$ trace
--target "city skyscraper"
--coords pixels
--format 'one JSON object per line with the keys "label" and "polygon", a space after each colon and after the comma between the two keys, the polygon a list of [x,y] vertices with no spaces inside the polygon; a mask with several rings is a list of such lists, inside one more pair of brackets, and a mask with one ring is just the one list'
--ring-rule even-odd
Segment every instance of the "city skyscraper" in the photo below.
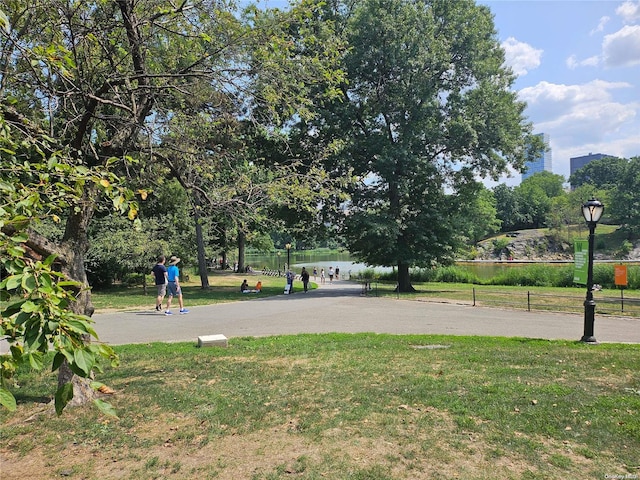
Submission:
{"label": "city skyscraper", "polygon": [[576,157],[570,157],[570,175],[573,175],[575,171],[583,167],[592,161],[597,160],[604,158],[610,157],[614,157],[613,155],[598,153],[594,154],[590,153],[587,155]]}
{"label": "city skyscraper", "polygon": [[549,135],[544,133],[540,133],[535,135],[541,137],[545,145],[545,149],[540,151],[534,160],[525,163],[526,170],[522,173],[522,181],[536,173],[544,171],[552,172],[552,154],[549,145]]}

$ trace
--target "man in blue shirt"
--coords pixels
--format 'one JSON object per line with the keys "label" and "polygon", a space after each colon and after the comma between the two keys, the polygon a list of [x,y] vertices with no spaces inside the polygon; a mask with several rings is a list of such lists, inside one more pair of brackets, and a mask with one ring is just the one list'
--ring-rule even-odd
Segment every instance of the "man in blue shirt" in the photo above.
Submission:
{"label": "man in blue shirt", "polygon": [[190,311],[184,308],[182,292],[179,283],[179,271],[177,264],[181,259],[173,255],[169,262],[169,266],[167,269],[167,274],[168,282],[167,286],[168,294],[168,299],[167,308],[164,315],[173,315],[170,309],[173,297],[176,296],[178,299],[180,308],[179,313],[184,315]]}

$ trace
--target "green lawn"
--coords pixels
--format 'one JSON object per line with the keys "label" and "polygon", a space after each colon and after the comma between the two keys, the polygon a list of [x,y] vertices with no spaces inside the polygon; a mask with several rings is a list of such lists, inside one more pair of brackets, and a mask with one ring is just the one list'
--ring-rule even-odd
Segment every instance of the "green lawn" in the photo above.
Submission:
{"label": "green lawn", "polygon": [[[242,280],[246,278],[251,287],[255,286],[258,281],[262,281],[262,292],[258,295],[265,296],[279,295],[283,293],[285,282],[285,277],[275,277],[257,274],[236,274],[226,273],[209,275],[210,289],[201,289],[199,278],[190,277],[190,280],[182,283],[183,296],[186,307],[227,302],[253,300],[257,294],[243,294],[239,291]],[[120,310],[135,309],[143,307],[151,308],[155,305],[156,291],[155,285],[149,284],[145,295],[143,287],[130,287],[118,286],[103,290],[92,291],[92,300],[97,313],[113,309]],[[310,288],[318,288],[314,283],[310,281]],[[296,286],[302,287],[301,282],[297,281]],[[166,296],[163,303],[166,305]]]}
{"label": "green lawn", "polygon": [[605,344],[595,347],[576,342],[474,337],[325,334],[231,339],[228,348],[195,348],[193,344],[158,344],[115,347],[121,358],[120,368],[108,368],[97,378],[117,391],[109,398],[120,418],[102,417],[94,407],[66,410],[61,418],[43,412],[57,381],[54,373],[20,371],[17,412],[0,411],[0,456],[3,462],[3,480],[23,478],[118,479],[370,479],[520,479],[635,478],[640,472],[640,348],[635,345]]}

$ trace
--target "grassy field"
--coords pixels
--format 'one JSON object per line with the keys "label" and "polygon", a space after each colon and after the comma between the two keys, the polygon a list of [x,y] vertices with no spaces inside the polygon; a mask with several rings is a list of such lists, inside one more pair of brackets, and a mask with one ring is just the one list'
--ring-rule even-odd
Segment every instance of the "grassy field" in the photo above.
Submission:
{"label": "grassy field", "polygon": [[21,371],[17,412],[0,412],[2,480],[66,478],[77,479],[350,479],[375,480],[408,479],[507,479],[638,478],[640,471],[640,348],[632,345],[607,344],[594,347],[575,342],[469,337],[325,334],[231,339],[228,348],[194,348],[193,344],[158,344],[116,347],[122,362],[120,368],[106,370],[99,379],[117,391],[107,399],[114,405],[120,418],[100,416],[94,407],[66,411],[58,418],[45,407],[57,379],[52,373]]}
{"label": "grassy field", "polygon": [[[368,295],[418,301],[448,302],[491,307],[509,308],[521,310],[538,310],[577,313],[584,311],[585,287],[573,288],[512,286],[492,285],[476,285],[465,283],[415,283],[416,292],[398,294],[395,290],[395,283],[372,281]],[[619,290],[606,289],[594,292],[596,304],[596,313],[632,317],[640,317],[640,294],[634,290],[626,290],[622,296]]]}
{"label": "grassy field", "polygon": [[[181,282],[183,296],[186,306],[204,305],[237,301],[244,301],[254,299],[254,295],[240,293],[239,289],[243,279],[246,278],[251,288],[259,281],[263,281],[261,296],[281,295],[285,284],[285,278],[254,274],[217,273],[208,277],[211,289],[201,289],[199,278],[191,277],[189,281]],[[92,300],[97,313],[113,310],[124,310],[145,307],[154,308],[156,296],[156,285],[149,284],[145,295],[143,287],[117,287],[92,292]],[[302,289],[302,283],[297,281],[296,286]],[[310,285],[310,288],[315,288],[315,285]],[[166,296],[163,304],[166,305]],[[172,304],[176,305],[175,299]]]}

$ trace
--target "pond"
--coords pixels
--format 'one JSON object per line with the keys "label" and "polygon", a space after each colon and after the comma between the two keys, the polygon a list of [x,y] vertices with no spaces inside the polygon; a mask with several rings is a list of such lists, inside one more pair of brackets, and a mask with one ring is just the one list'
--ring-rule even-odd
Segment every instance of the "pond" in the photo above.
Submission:
{"label": "pond", "polygon": [[[370,267],[362,263],[354,262],[348,252],[290,251],[290,257],[293,269],[298,272],[304,265],[311,272],[315,266],[320,271],[323,267],[327,272],[330,267],[339,268],[343,277],[348,278],[349,272],[354,275],[365,270],[374,270],[381,273],[394,271],[393,267]],[[517,261],[501,262],[479,261],[463,261],[455,263],[473,273],[481,280],[487,280],[509,269],[526,267],[532,264],[558,266],[573,265],[573,262],[537,262]],[[246,254],[245,264],[260,272],[265,267],[270,270],[284,270],[287,260],[287,251],[282,251],[280,255],[276,253],[268,254]]]}

